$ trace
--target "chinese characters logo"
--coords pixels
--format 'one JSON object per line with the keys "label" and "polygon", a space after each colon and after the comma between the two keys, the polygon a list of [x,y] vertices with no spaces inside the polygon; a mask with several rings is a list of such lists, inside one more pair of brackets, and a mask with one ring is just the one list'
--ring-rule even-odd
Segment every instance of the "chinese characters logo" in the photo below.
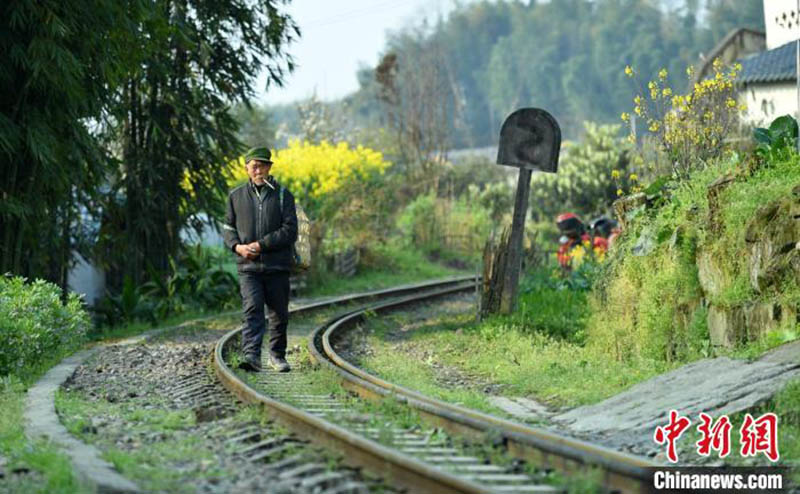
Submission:
{"label": "chinese characters logo", "polygon": [[[748,412],[739,430],[739,440],[740,448],[739,452],[742,457],[755,456],[762,452],[770,461],[775,462],[779,459],[777,426],[779,418],[773,413],[766,413],[755,419]],[[717,452],[719,458],[724,458],[730,454],[731,448],[731,431],[733,427],[728,416],[724,415],[715,421],[709,414],[699,413],[701,423],[696,428],[702,437],[695,443],[698,455],[708,457],[712,450]],[[691,421],[688,417],[682,416],[675,410],[671,410],[669,414],[669,424],[662,426],[658,426],[654,433],[654,441],[660,445],[666,445],[667,459],[672,463],[676,463],[678,459],[676,444],[681,435],[690,427]]]}

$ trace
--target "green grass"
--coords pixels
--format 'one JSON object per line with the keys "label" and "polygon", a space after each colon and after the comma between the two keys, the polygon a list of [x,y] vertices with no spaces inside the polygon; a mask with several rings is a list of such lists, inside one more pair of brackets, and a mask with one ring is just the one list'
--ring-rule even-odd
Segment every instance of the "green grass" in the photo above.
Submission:
{"label": "green grass", "polygon": [[[134,402],[111,403],[101,400],[93,401],[85,399],[81,393],[58,391],[56,398],[56,407],[66,428],[75,436],[86,442],[94,444],[100,448],[105,459],[111,462],[122,475],[134,481],[147,492],[174,492],[179,493],[194,492],[193,488],[185,483],[187,478],[220,478],[228,475],[217,466],[212,446],[202,434],[190,434],[183,431],[196,423],[194,412],[190,409],[174,410],[160,408],[142,409]],[[124,450],[112,437],[90,431],[91,417],[117,417],[133,426],[125,430],[125,434],[135,443]],[[236,415],[233,420],[245,421],[260,415],[248,406]]]}
{"label": "green grass", "polygon": [[171,316],[155,323],[140,321],[136,321],[113,327],[101,327],[94,330],[90,336],[93,341],[113,341],[133,337],[154,329],[176,327],[193,320],[223,315],[215,312],[200,311],[198,310]]}
{"label": "green grass", "polygon": [[666,371],[669,367],[658,361],[642,359],[625,362],[611,361],[601,352],[537,332],[532,332],[511,322],[499,323],[500,319],[474,324],[472,314],[433,321],[406,334],[404,340],[406,344],[428,349],[428,357],[413,366],[408,365],[408,355],[399,352],[396,346],[383,340],[379,330],[369,341],[375,351],[361,362],[365,367],[378,370],[382,377],[402,385],[448,401],[461,403],[469,407],[494,412],[481,390],[454,390],[437,383],[432,363],[437,362],[453,367],[469,375],[503,386],[502,395],[532,397],[553,406],[573,406],[596,402],[622,391],[632,385]]}
{"label": "green grass", "polygon": [[[0,480],[0,492],[61,493],[77,493],[90,492],[89,486],[84,485],[74,476],[69,458],[53,445],[43,440],[30,442],[25,436],[23,414],[27,387],[33,382],[34,376],[25,381],[13,376],[6,376],[0,382],[0,453],[8,462],[3,469],[6,473],[6,477]],[[32,473],[19,475],[10,473],[16,469],[29,469]]]}
{"label": "green grass", "polygon": [[[24,434],[22,414],[24,409],[25,389],[31,385],[53,365],[66,355],[57,355],[52,359],[37,363],[20,376],[5,376],[0,383],[0,453],[6,460],[6,478],[0,480],[0,491],[55,493],[87,492],[89,487],[81,485],[73,473],[68,457],[52,444],[42,441],[29,442]],[[425,279],[452,275],[460,272],[429,262],[416,253],[400,253],[400,263],[389,266],[387,272],[377,268],[366,269],[354,278],[347,280],[329,278],[326,285],[312,294],[319,295],[362,291]],[[91,341],[110,341],[132,337],[157,328],[180,326],[187,322],[212,315],[206,312],[195,311],[174,316],[157,323],[135,322],[115,327],[105,327],[93,330]],[[163,452],[153,451],[153,462],[137,454],[126,453],[112,446],[106,449],[108,457],[126,475],[149,477],[152,470],[158,468],[158,458],[165,459],[170,450],[191,452],[193,443],[174,443]],[[139,411],[132,416],[148,426],[170,428],[182,426],[188,418],[179,414],[160,415],[156,412],[150,413]],[[169,491],[182,489],[181,485],[176,485],[167,471],[145,484],[156,490]],[[80,438],[85,420],[76,415],[67,423]],[[203,323],[223,329],[233,323],[227,318],[217,318]],[[19,467],[31,470],[30,474],[14,475],[7,473]],[[72,406],[67,397],[59,396],[59,406]],[[192,333],[194,325],[183,325],[180,331]],[[319,386],[338,386],[331,382],[320,382]],[[169,332],[163,336],[174,334]]]}
{"label": "green grass", "polygon": [[[387,334],[398,330],[403,323],[402,318],[394,317],[370,320],[366,326],[369,332],[366,343],[372,351],[369,356],[363,358],[359,363],[364,369],[387,380],[436,398],[491,413],[500,413],[500,411],[491,405],[484,394],[471,389],[462,388],[458,389],[443,387],[437,383],[436,373],[432,365],[437,359],[436,346],[428,346],[429,340],[418,341],[412,337],[407,343],[414,346],[419,355],[427,355],[415,365],[409,365],[409,354],[397,351],[394,342],[386,340]],[[451,332],[462,326],[471,315],[466,315],[451,320],[440,318],[431,319],[425,327],[430,329],[432,334],[439,331]],[[416,329],[415,333],[426,329]]]}
{"label": "green grass", "polygon": [[800,323],[794,327],[778,328],[768,332],[756,340],[741,346],[721,353],[732,358],[751,360],[756,360],[768,351],[800,338]]}
{"label": "green grass", "polygon": [[447,267],[431,261],[420,252],[414,249],[390,245],[376,246],[362,260],[355,277],[349,278],[344,278],[332,272],[320,272],[311,278],[308,289],[303,295],[310,296],[322,296],[336,294],[360,292],[378,289],[430,279],[463,274],[465,271]]}
{"label": "green grass", "polygon": [[[89,487],[81,484],[72,471],[72,467],[68,457],[54,445],[45,441],[29,441],[24,434],[22,415],[25,403],[25,390],[32,385],[51,367],[67,354],[58,354],[45,361],[39,362],[29,368],[20,376],[4,376],[0,382],[0,453],[9,462],[4,468],[7,474],[6,479],[0,479],[0,492],[18,492],[65,493],[88,492]],[[137,335],[155,328],[153,324],[141,323],[133,323],[113,328],[105,328],[93,335],[93,339],[121,339]],[[205,315],[201,313],[190,313],[173,317],[159,323],[157,327],[165,327],[176,326]],[[180,424],[180,420],[173,415],[156,419],[161,423],[167,425],[171,423]],[[207,325],[221,327],[231,323],[223,317],[216,320],[207,321]],[[17,468],[26,468],[31,470],[31,474],[9,475],[8,472]],[[194,325],[188,325],[181,330],[193,331]]]}
{"label": "green grass", "polygon": [[[392,429],[407,428],[428,436],[431,443],[441,443],[453,446],[459,450],[459,454],[471,455],[489,460],[492,464],[503,465],[514,468],[518,466],[518,460],[511,456],[501,442],[492,440],[491,432],[488,441],[476,442],[471,438],[445,433],[434,424],[427,424],[417,410],[405,405],[394,397],[381,398],[368,400],[357,398],[343,389],[341,378],[338,374],[325,368],[316,368],[305,373],[297,386],[302,386],[303,393],[333,396],[346,403],[349,412],[361,416],[356,421],[361,424],[364,417],[368,417],[365,425],[378,430],[377,442],[389,447],[394,447]],[[563,486],[568,493],[582,494],[601,493],[597,472],[591,471],[584,475],[564,477],[553,472],[544,472],[531,465],[525,464],[522,469],[535,479],[557,486]],[[456,401],[470,406],[469,398],[478,395],[468,392],[461,394],[450,395],[447,390],[431,387],[426,390],[443,392],[443,396],[457,397]],[[384,318],[375,318],[372,324],[382,326],[377,332],[384,332],[390,330],[389,325]],[[258,389],[259,385],[250,374],[236,372],[246,381]],[[486,404],[484,398],[480,397],[486,412],[501,412]],[[338,424],[347,427],[347,418],[343,417]],[[408,366],[405,358],[405,368],[415,368],[419,366]],[[288,403],[298,405],[291,401],[291,397],[286,397]],[[397,370],[403,367],[397,364]]]}
{"label": "green grass", "polygon": [[[748,266],[749,252],[744,236],[750,220],[759,207],[789,194],[800,181],[800,157],[796,156],[787,161],[762,166],[751,173],[744,170],[738,155],[696,171],[689,182],[675,187],[667,201],[659,207],[640,212],[624,234],[607,262],[604,275],[590,297],[592,311],[587,329],[587,341],[592,345],[599,345],[613,360],[625,360],[641,358],[661,360],[668,363],[684,363],[713,355],[706,321],[707,313],[702,298],[716,307],[729,308],[752,302],[776,302],[796,306],[800,298],[800,288],[794,279],[779,288],[757,295],[750,284]],[[713,214],[722,222],[721,232],[709,232],[708,185],[726,173],[736,177],[719,195],[719,211]],[[700,283],[697,261],[700,254],[709,257],[718,272],[719,290],[704,293]],[[649,235],[655,247],[647,256],[632,255],[633,247]]]}

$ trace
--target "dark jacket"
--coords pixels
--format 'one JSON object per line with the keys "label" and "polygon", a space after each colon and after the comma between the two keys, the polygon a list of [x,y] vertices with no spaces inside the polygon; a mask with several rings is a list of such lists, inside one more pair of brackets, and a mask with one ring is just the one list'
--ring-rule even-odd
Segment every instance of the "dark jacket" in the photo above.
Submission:
{"label": "dark jacket", "polygon": [[261,253],[257,260],[250,260],[235,253],[238,271],[278,272],[291,270],[291,248],[297,237],[297,221],[294,197],[288,190],[284,190],[283,212],[279,206],[279,191],[281,186],[270,175],[268,179],[269,185],[264,185],[259,198],[256,187],[250,181],[232,190],[229,194],[225,221],[223,228],[225,246],[235,252],[236,244],[247,244],[257,240],[261,246]]}

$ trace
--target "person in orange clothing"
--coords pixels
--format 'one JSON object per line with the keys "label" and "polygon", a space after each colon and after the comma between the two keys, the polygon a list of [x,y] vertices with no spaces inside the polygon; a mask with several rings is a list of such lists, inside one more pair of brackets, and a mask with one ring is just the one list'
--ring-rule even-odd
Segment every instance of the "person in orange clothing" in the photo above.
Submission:
{"label": "person in orange clothing", "polygon": [[577,215],[573,213],[564,213],[557,216],[556,221],[560,234],[559,242],[560,246],[557,252],[557,258],[560,266],[565,270],[570,270],[572,266],[572,256],[569,254],[574,247],[582,244],[585,236],[588,241],[588,236],[585,232],[585,228],[583,223]]}
{"label": "person in orange clothing", "polygon": [[[588,234],[584,225],[580,218],[575,213],[564,213],[557,216],[556,221],[559,230],[562,235],[559,240],[560,245],[557,254],[557,258],[560,265],[565,271],[569,271],[574,267],[573,264],[579,264],[588,250],[590,254],[601,261],[608,249],[608,243],[607,239],[601,236],[597,236],[593,237]],[[575,258],[579,261],[574,263]]]}

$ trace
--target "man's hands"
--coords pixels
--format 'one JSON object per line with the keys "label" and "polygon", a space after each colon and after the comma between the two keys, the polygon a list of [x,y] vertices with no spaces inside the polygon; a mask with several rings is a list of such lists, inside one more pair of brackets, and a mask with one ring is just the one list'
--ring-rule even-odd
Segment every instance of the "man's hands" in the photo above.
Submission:
{"label": "man's hands", "polygon": [[248,259],[253,260],[257,259],[261,251],[260,244],[256,241],[249,244],[238,244],[234,247],[237,254]]}

